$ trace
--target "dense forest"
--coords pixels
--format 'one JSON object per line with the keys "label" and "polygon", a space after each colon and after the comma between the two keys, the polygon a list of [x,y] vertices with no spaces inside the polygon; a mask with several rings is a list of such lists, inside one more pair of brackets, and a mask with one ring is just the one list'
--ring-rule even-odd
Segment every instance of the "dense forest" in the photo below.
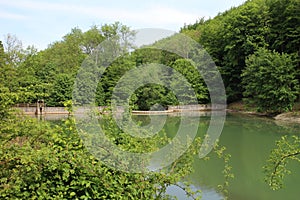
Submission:
{"label": "dense forest", "polygon": [[[210,55],[220,71],[225,85],[228,103],[242,100],[257,107],[259,111],[276,112],[283,112],[291,109],[299,94],[299,78],[300,32],[299,28],[300,20],[299,15],[300,9],[299,0],[251,0],[236,8],[233,8],[209,20],[200,19],[194,24],[184,26],[180,31],[201,44]],[[117,37],[119,41],[127,44],[122,51],[134,49],[130,44],[131,38],[135,37],[135,32],[125,25],[117,22],[113,24],[107,24],[100,27],[94,26],[85,32],[78,28],[74,28],[59,41],[52,43],[44,51],[38,51],[32,46],[24,49],[16,36],[8,34],[5,39],[0,43],[1,67],[0,79],[1,91],[16,95],[13,103],[32,103],[43,98],[47,106],[62,106],[65,101],[72,99],[72,91],[76,75],[83,61],[97,50],[97,46],[107,38]],[[97,105],[109,105],[113,89],[119,79],[128,70],[150,63],[159,63],[169,66],[183,74],[192,85],[200,104],[210,102],[209,92],[201,75],[193,70],[192,64],[187,59],[189,55],[185,58],[170,53],[149,48],[144,48],[125,55],[121,58],[114,61],[104,73],[99,82],[95,100]],[[131,102],[134,109],[147,110],[152,106],[158,103],[163,106],[179,104],[174,94],[165,87],[153,84],[149,84],[138,89],[132,97]],[[163,72],[162,76],[168,79],[168,72]],[[164,44],[164,40],[158,42]]]}
{"label": "dense forest", "polygon": [[[262,110],[266,110],[282,111],[283,107],[289,109],[292,103],[296,98],[296,94],[299,94],[297,86],[299,79],[299,59],[300,51],[299,46],[300,38],[299,19],[300,2],[297,0],[256,0],[252,1],[247,1],[244,5],[227,11],[208,21],[200,20],[196,24],[184,26],[181,31],[189,35],[201,43],[214,59],[222,74],[225,85],[229,103],[235,101],[246,99],[254,103]],[[279,105],[278,110],[273,107]]]}

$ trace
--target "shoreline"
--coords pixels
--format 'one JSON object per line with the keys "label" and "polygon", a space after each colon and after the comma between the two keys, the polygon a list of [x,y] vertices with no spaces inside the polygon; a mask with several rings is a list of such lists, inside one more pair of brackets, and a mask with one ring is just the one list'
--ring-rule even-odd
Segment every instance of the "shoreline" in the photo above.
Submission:
{"label": "shoreline", "polygon": [[299,123],[300,125],[300,110],[296,109],[293,111],[281,113],[276,115],[272,115],[267,113],[262,113],[258,112],[245,108],[245,105],[241,102],[235,102],[228,105],[227,112],[232,113],[238,113],[256,116],[261,117],[266,117],[272,119],[276,121],[281,121],[289,123]]}
{"label": "shoreline", "polygon": [[[230,104],[226,107],[216,107],[214,108],[208,105],[192,105],[188,108],[185,106],[179,107],[181,106],[173,106],[166,110],[160,111],[153,111],[133,110],[132,113],[134,115],[174,115],[185,114],[189,113],[195,115],[199,114],[202,115],[209,112],[214,111],[226,111],[226,113],[238,113],[255,116],[262,117],[266,117],[277,121],[281,121],[293,123],[300,123],[300,111],[295,111],[287,112],[276,115],[271,115],[267,113],[260,113],[246,108],[241,102],[234,103]],[[33,116],[52,116],[59,115],[64,116],[73,115],[67,112],[64,107],[49,107],[42,113],[38,114],[31,109],[19,107],[13,107],[18,110],[23,111],[23,114]],[[104,114],[102,106],[99,110],[101,112]],[[82,114],[84,114],[86,110],[82,109]],[[121,108],[120,113],[123,112]],[[76,112],[80,114],[81,112]]]}
{"label": "shoreline", "polygon": [[[197,110],[181,109],[178,109],[174,110],[170,110],[156,111],[152,111],[134,110],[130,112],[134,115],[167,115],[171,114],[190,113],[205,113],[213,111],[226,111],[226,109],[209,109]],[[59,115],[72,115],[74,114],[67,112],[69,111],[53,112],[47,112],[36,114],[36,112],[27,112],[23,110],[19,109],[16,109],[20,111],[25,115],[36,116]],[[103,114],[108,113],[108,111],[102,111],[99,113]],[[85,112],[76,112],[76,114],[85,114]],[[121,112],[115,112],[118,113],[123,113]]]}
{"label": "shoreline", "polygon": [[[224,105],[212,105],[214,106],[207,104],[198,104],[196,105],[186,105],[170,106],[165,110],[158,111],[154,111],[132,110],[132,114],[142,114],[155,115],[164,114],[177,113],[198,112],[202,112],[215,111],[226,110],[226,106]],[[26,115],[61,115],[72,114],[68,111],[67,111],[65,107],[41,107],[41,111],[37,106],[31,107],[13,107],[14,109],[22,111]],[[76,107],[76,112],[73,113],[79,114],[83,114],[91,111],[91,109],[92,109],[101,113],[105,113],[107,107],[105,106],[90,107],[86,107],[82,106],[84,107]],[[121,113],[125,111],[126,110],[122,107],[118,107],[112,112]]]}

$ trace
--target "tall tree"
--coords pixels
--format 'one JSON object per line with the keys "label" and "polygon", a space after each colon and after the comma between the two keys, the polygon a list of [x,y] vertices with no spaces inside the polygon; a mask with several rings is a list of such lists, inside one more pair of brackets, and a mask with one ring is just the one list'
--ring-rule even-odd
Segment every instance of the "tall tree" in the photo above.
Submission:
{"label": "tall tree", "polygon": [[[254,0],[250,1],[246,1],[243,5],[231,9],[220,14],[214,18],[197,24],[197,27],[191,26],[186,27],[187,29],[191,28],[193,33],[196,29],[198,32],[200,45],[201,43],[207,51],[212,57],[221,72],[226,89],[227,97],[228,102],[236,101],[241,99],[243,90],[240,76],[245,66],[245,58],[261,47],[268,47],[268,43],[270,34],[270,29],[268,7],[264,0]],[[183,30],[184,34],[189,31]]]}
{"label": "tall tree", "polygon": [[124,25],[119,22],[116,22],[112,24],[106,24],[101,27],[101,34],[115,46],[111,48],[113,56],[115,56],[121,53],[122,54],[126,53],[135,48],[133,42],[136,32],[132,30],[128,26]]}
{"label": "tall tree", "polygon": [[0,41],[0,66],[3,66],[5,63],[5,56],[3,44],[1,40]]}
{"label": "tall tree", "polygon": [[1,41],[0,42],[0,85],[1,85],[9,89],[9,91],[13,91],[16,90],[17,83],[16,76],[16,70],[10,62],[7,62],[8,55]]}
{"label": "tall tree", "polygon": [[20,62],[24,61],[23,46],[21,40],[18,39],[15,35],[7,34],[4,39],[4,47],[6,54],[6,60],[7,64],[13,67],[17,67]]}
{"label": "tall tree", "polygon": [[269,37],[270,41],[270,45],[272,49],[274,49],[279,52],[293,53],[297,52],[300,57],[300,26],[299,28],[300,20],[300,15],[299,17],[300,9],[300,0],[267,0],[268,10],[269,16],[270,14],[270,19],[269,23],[271,28],[271,33]]}
{"label": "tall tree", "polygon": [[104,41],[105,37],[101,34],[99,28],[96,26],[92,26],[89,30],[84,33],[83,33],[82,37],[83,37],[81,42],[80,45],[81,48],[84,53],[90,55],[96,50],[98,45],[103,41]]}

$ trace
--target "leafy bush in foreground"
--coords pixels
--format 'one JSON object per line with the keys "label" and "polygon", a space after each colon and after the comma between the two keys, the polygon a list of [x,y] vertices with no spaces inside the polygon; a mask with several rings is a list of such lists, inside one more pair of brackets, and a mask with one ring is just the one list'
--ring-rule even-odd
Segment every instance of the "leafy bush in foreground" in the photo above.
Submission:
{"label": "leafy bush in foreground", "polygon": [[185,158],[172,166],[174,170],[168,174],[155,172],[147,173],[127,173],[114,170],[104,165],[87,152],[79,137],[75,132],[74,121],[71,119],[66,120],[63,125],[51,125],[46,122],[38,121],[19,116],[17,117],[12,116],[1,122],[0,133],[0,147],[0,195],[1,199],[139,199],[152,199],[157,198],[162,199],[167,198],[164,191],[168,185],[179,182],[180,178],[190,173],[191,167],[191,157],[194,150],[189,151],[190,156],[185,156]]}

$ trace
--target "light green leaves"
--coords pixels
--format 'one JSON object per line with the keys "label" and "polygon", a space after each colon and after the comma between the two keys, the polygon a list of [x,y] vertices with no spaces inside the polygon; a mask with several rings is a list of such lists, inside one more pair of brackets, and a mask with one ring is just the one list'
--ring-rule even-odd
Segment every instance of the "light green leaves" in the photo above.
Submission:
{"label": "light green leaves", "polygon": [[283,187],[283,181],[286,175],[292,174],[291,173],[291,172],[288,168],[288,163],[291,161],[295,161],[300,162],[300,157],[299,159],[300,151],[300,138],[297,136],[287,137],[289,136],[283,136],[280,140],[276,142],[276,147],[277,148],[273,149],[267,162],[267,164],[264,168],[266,175],[265,181],[273,190],[277,190]]}

